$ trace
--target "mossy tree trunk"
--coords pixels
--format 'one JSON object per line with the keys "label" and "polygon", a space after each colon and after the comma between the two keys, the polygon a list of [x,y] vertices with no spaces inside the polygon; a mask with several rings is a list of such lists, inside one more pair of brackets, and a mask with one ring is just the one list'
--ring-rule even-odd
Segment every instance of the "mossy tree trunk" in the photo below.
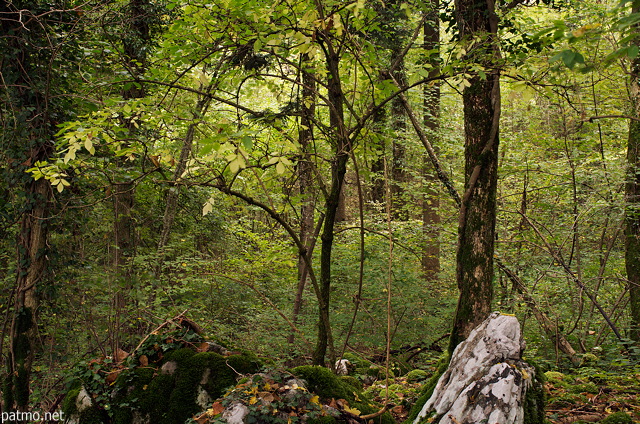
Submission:
{"label": "mossy tree trunk", "polygon": [[456,276],[460,293],[451,337],[450,350],[465,339],[473,328],[486,319],[490,312],[493,295],[493,262],[496,216],[496,203],[500,105],[499,72],[495,63],[499,53],[496,41],[497,23],[493,0],[457,0],[455,13],[460,36],[463,42],[472,43],[466,56],[467,61],[480,64],[487,69],[486,76],[472,75],[463,93],[465,141],[465,190],[460,210],[459,220]]}
{"label": "mossy tree trunk", "polygon": [[[424,161],[424,177],[426,184],[422,207],[423,219],[423,228],[425,243],[422,258],[422,269],[427,283],[437,281],[440,268],[440,246],[439,242],[440,228],[440,201],[437,175],[431,164],[428,155]],[[438,152],[438,140],[440,128],[440,84],[437,80],[433,85],[425,85],[423,94],[424,112],[424,123],[432,142],[435,151]],[[423,30],[424,36],[423,49],[427,52],[438,50],[440,41],[439,33],[440,29],[438,13],[439,7],[439,0],[429,0],[426,6],[429,15],[425,22]],[[439,59],[439,54],[432,54],[429,56],[431,69],[429,77],[434,77],[440,74]]]}
{"label": "mossy tree trunk", "polygon": [[[631,323],[630,338],[640,344],[640,121],[632,119],[629,124],[629,131],[627,151],[627,178],[625,187],[626,207],[625,214],[626,224],[625,228],[626,244],[626,253],[625,257],[628,282]],[[632,106],[632,116],[640,119],[640,58],[636,57],[632,62],[630,80],[630,90]],[[640,47],[640,29],[637,25],[633,30],[637,33],[633,42]],[[638,13],[640,9],[640,0],[634,0],[632,6],[632,13]]]}
{"label": "mossy tree trunk", "polygon": [[0,6],[0,73],[2,77],[2,106],[3,127],[0,141],[3,152],[9,160],[1,172],[7,185],[21,187],[15,203],[20,206],[16,213],[20,223],[16,243],[16,279],[13,300],[13,313],[10,332],[10,342],[7,365],[8,374],[4,382],[3,393],[5,409],[11,411],[27,411],[29,407],[31,370],[37,347],[37,320],[39,304],[38,290],[47,266],[47,249],[49,201],[51,197],[51,183],[43,178],[36,181],[26,170],[40,161],[46,161],[52,153],[56,121],[63,118],[56,108],[56,102],[52,99],[50,82],[56,81],[52,66],[56,54],[60,53],[59,46],[48,44],[46,33],[56,18],[54,14],[39,17],[39,2],[3,2]]}

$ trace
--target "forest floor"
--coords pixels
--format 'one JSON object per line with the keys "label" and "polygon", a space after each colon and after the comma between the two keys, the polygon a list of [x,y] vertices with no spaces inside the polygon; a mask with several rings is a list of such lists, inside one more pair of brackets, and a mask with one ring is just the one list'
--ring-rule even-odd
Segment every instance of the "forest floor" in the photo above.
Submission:
{"label": "forest floor", "polygon": [[[579,423],[597,423],[616,412],[623,412],[632,417],[634,421],[640,423],[640,367],[631,368],[627,367],[610,370],[594,367],[585,367],[572,370],[572,374],[555,372],[546,373],[545,391],[546,397],[546,418],[550,424]],[[396,405],[391,412],[398,423],[405,421],[409,415],[411,405],[415,402],[422,386],[423,382],[409,382],[405,376],[391,380],[389,386],[389,401]],[[385,381],[379,381],[364,389],[378,402],[384,403],[387,397]]]}
{"label": "forest floor", "polygon": [[640,368],[623,368],[609,371],[601,368],[589,367],[575,369],[573,374],[547,373],[548,377],[545,387],[547,396],[546,415],[551,423],[597,422],[616,412],[624,412],[631,416],[635,422],[640,422]]}

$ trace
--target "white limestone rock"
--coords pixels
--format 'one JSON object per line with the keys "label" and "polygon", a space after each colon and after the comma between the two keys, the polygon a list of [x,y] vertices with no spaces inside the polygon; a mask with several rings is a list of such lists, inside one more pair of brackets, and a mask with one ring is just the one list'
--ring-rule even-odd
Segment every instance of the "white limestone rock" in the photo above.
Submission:
{"label": "white limestone rock", "polygon": [[249,410],[246,406],[239,402],[237,402],[225,410],[222,415],[222,418],[227,421],[228,424],[244,424],[244,418],[249,414]]}
{"label": "white limestone rock", "polygon": [[535,370],[522,360],[522,353],[525,347],[517,319],[513,316],[504,315],[494,312],[485,321],[472,331],[468,338],[455,349],[449,367],[439,380],[430,399],[426,402],[413,424],[417,424],[434,412],[436,416],[441,417],[438,424],[471,424],[481,422],[507,424],[522,424],[524,416],[523,405],[526,392],[531,385]]}

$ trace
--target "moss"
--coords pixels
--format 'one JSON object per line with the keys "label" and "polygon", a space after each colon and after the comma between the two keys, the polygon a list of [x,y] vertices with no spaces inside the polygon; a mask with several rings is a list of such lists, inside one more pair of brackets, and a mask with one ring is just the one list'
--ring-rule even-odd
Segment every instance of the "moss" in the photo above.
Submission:
{"label": "moss", "polygon": [[212,399],[220,398],[224,393],[225,389],[235,384],[238,373],[242,374],[255,372],[261,367],[257,356],[247,353],[225,357],[213,352],[204,352],[191,355],[185,352],[173,354],[170,359],[178,362],[175,385],[168,400],[169,407],[161,422],[171,423],[182,422],[197,412],[199,408],[196,402],[198,387],[206,370],[210,370],[209,378],[203,387]]}
{"label": "moss", "polygon": [[[318,366],[302,366],[292,369],[291,373],[298,377],[306,381],[308,390],[316,394],[323,399],[327,400],[332,399],[344,399],[348,401],[350,406],[361,411],[362,415],[372,414],[380,410],[381,406],[377,405],[372,402],[362,393],[333,374],[329,369]],[[394,424],[395,422],[388,412],[371,420],[375,424]]]}
{"label": "moss", "polygon": [[426,371],[419,369],[415,369],[406,374],[407,381],[410,382],[414,382],[426,380],[428,378],[428,374]]}
{"label": "moss", "polygon": [[579,367],[587,367],[592,366],[598,362],[599,358],[595,355],[591,353],[585,353],[582,357],[580,362]]}
{"label": "moss", "polygon": [[624,412],[620,411],[612,414],[608,416],[599,423],[601,424],[634,424],[633,419],[629,415]]}
{"label": "moss", "polygon": [[[128,424],[133,421],[134,411],[138,410],[145,413],[150,412],[144,407],[149,406],[147,402],[143,402],[149,397],[157,397],[149,390],[149,386],[155,374],[155,369],[151,368],[134,368],[136,369],[126,370],[121,373],[115,383],[118,391],[112,403],[113,407],[112,416],[114,424]],[[163,405],[162,399],[157,399],[160,401],[157,405]],[[156,405],[151,404],[152,408]]]}
{"label": "moss", "polygon": [[587,382],[589,383],[571,385],[569,389],[570,393],[588,393],[597,394],[599,393],[599,389],[597,385],[596,384],[592,382]]}
{"label": "moss", "polygon": [[343,359],[349,360],[353,364],[354,364],[356,368],[355,373],[357,374],[366,375],[368,369],[372,366],[372,362],[362,358],[350,352],[344,352]]}
{"label": "moss", "polygon": [[363,387],[361,382],[356,378],[352,376],[340,376],[339,379],[345,383],[353,387],[354,389],[355,390],[362,391]]}
{"label": "moss", "polygon": [[315,393],[323,399],[344,399],[350,401],[354,400],[354,396],[350,386],[344,383],[327,368],[318,366],[301,366],[291,370],[292,374],[306,381],[308,390]]}
{"label": "moss", "polygon": [[78,397],[82,388],[82,383],[78,380],[73,383],[71,387],[68,391],[62,403],[62,411],[65,416],[70,416],[77,413],[76,400]]}
{"label": "moss", "polygon": [[[386,377],[386,368],[375,364],[370,366],[366,371],[365,369],[365,374],[376,378],[379,380],[387,378]],[[389,378],[394,378],[395,376],[392,370],[390,368],[389,370]]]}
{"label": "moss", "polygon": [[78,424],[97,424],[110,423],[112,422],[105,411],[95,405],[93,405],[80,413],[79,416],[76,404],[77,399],[82,389],[82,384],[80,380],[73,382],[62,403],[62,411],[65,417],[70,417],[73,415],[78,415]]}
{"label": "moss", "polygon": [[546,379],[551,382],[554,383],[562,381],[565,379],[565,375],[562,373],[554,371],[549,371],[545,373],[544,374]]}
{"label": "moss", "polygon": [[111,422],[106,412],[94,405],[81,413],[79,419],[78,424],[102,424]]}
{"label": "moss", "polygon": [[440,359],[436,367],[436,371],[425,384],[421,390],[421,394],[411,410],[408,418],[404,423],[411,423],[416,419],[422,408],[431,396],[442,374],[447,370],[450,360],[449,354],[445,353]]}
{"label": "moss", "polygon": [[531,385],[528,389],[525,398],[523,407],[524,411],[524,424],[541,424],[545,423],[545,414],[544,410],[545,404],[545,398],[544,383],[546,378],[540,367],[533,361],[527,359],[528,364],[534,367],[535,371],[535,375]]}
{"label": "moss", "polygon": [[175,386],[175,379],[173,375],[163,374],[159,374],[149,383],[147,396],[139,401],[140,410],[150,415],[150,423],[159,423],[164,422],[169,408],[169,404],[168,400]]}

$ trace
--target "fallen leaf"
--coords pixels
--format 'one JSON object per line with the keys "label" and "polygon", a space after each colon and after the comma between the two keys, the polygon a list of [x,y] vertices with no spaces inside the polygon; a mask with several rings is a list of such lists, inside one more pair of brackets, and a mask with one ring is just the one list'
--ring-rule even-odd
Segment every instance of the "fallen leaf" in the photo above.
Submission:
{"label": "fallen leaf", "polygon": [[360,416],[361,412],[361,411],[355,408],[352,408],[348,406],[344,406],[344,411],[356,416]]}
{"label": "fallen leaf", "polygon": [[122,371],[122,369],[121,369],[110,372],[110,373],[107,374],[105,381],[110,385],[114,383],[118,376]]}
{"label": "fallen leaf", "polygon": [[148,357],[146,355],[142,355],[139,357],[139,361],[142,366],[148,366],[149,360],[148,362]]}
{"label": "fallen leaf", "polygon": [[211,409],[210,409],[213,415],[217,415],[222,413],[223,411],[224,413],[225,408],[220,401],[218,401],[213,404]]}
{"label": "fallen leaf", "polygon": [[129,353],[121,349],[117,349],[117,350],[114,356],[115,362],[117,363],[121,362],[129,356]]}

